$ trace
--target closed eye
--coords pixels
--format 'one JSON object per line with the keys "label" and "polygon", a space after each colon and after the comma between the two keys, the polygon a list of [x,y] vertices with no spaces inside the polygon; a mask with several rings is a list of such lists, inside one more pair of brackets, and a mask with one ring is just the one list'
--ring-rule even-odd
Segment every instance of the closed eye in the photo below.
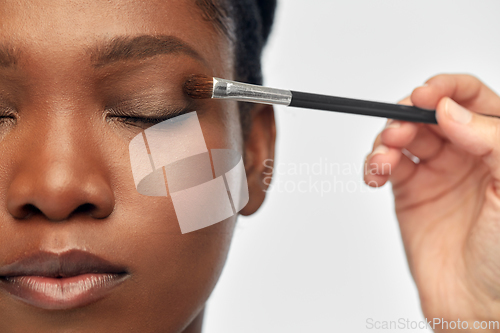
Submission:
{"label": "closed eye", "polygon": [[172,115],[165,117],[157,117],[153,118],[143,117],[119,116],[114,116],[114,118],[116,118],[120,121],[127,123],[136,124],[156,124],[160,123],[164,121],[180,115],[184,113],[185,112],[179,112],[178,114]]}
{"label": "closed eye", "polygon": [[2,124],[13,123],[17,121],[17,117],[16,117],[14,109],[8,106],[5,106],[0,103],[0,124]]}
{"label": "closed eye", "polygon": [[129,125],[142,128],[146,128],[164,121],[173,118],[191,111],[189,108],[181,107],[183,108],[172,108],[170,107],[163,109],[147,107],[141,108],[134,104],[134,107],[130,107],[123,104],[115,107],[109,108],[105,117],[110,120],[114,120],[118,121],[124,125]]}

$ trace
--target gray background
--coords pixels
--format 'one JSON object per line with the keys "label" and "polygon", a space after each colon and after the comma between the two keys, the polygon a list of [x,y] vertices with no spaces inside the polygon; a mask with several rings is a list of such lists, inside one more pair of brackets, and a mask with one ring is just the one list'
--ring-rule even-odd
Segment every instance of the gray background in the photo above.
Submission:
{"label": "gray background", "polygon": [[[395,215],[390,185],[375,191],[363,185],[361,167],[365,156],[371,149],[373,139],[384,126],[384,119],[281,107],[276,107],[278,126],[277,163],[280,167],[274,179],[282,185],[281,189],[274,187],[261,210],[251,218],[240,218],[227,263],[220,280],[208,304],[204,327],[207,333],[282,332],[366,332],[366,318],[382,321],[403,318],[415,321],[423,320],[417,292],[408,269]],[[264,58],[265,81],[268,86],[395,103],[434,75],[440,73],[472,73],[480,78],[496,91],[500,91],[500,1],[426,0],[397,1],[381,0],[336,1],[330,0],[280,0],[276,25]],[[328,194],[301,186],[302,193],[295,187],[302,182],[329,182],[332,188]],[[304,164],[301,176],[292,174],[294,165],[298,167],[306,162],[311,169],[308,174]],[[336,165],[335,170],[320,170],[319,162]]]}

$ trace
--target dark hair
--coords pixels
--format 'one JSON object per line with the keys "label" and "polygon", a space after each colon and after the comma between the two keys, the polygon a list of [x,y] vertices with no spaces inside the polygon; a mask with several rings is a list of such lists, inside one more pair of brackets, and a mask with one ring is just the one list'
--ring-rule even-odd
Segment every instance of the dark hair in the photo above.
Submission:
{"label": "dark hair", "polygon": [[[277,0],[196,0],[197,4],[202,8],[205,18],[214,22],[215,26],[225,34],[233,43],[235,59],[235,72],[236,80],[254,84],[263,84],[263,79],[261,63],[261,58],[263,49],[267,42],[274,20]],[[240,119],[245,140],[251,125],[251,121],[250,110],[253,104],[245,103],[239,103],[240,115]]]}

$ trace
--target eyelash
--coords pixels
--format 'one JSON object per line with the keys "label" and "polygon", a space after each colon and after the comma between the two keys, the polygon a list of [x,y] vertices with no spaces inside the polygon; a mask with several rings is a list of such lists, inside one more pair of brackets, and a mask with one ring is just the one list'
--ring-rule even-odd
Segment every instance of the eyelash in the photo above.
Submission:
{"label": "eyelash", "polygon": [[[133,126],[144,127],[151,126],[192,111],[192,110],[185,108],[180,108],[166,111],[159,111],[158,114],[169,114],[162,117],[150,117],[128,116],[125,111],[118,111],[117,114],[108,114],[107,117],[112,118],[117,118],[121,122],[125,124],[129,124]],[[12,109],[9,107],[3,107],[0,104],[0,125],[6,124],[8,122],[14,122],[18,119],[12,113]],[[140,126],[141,123],[144,126]]]}
{"label": "eyelash", "polygon": [[9,107],[2,107],[0,104],[0,111],[1,109],[0,116],[0,124],[4,124],[8,122],[15,122],[17,119],[15,115],[13,115],[13,112],[11,108]]}
{"label": "eyelash", "polygon": [[[177,110],[172,110],[168,112],[169,114],[168,116],[158,117],[141,117],[137,116],[117,115],[109,115],[110,118],[116,118],[120,120],[117,120],[123,123],[143,128],[143,127],[150,126],[160,123],[164,121],[181,115],[190,111],[187,109],[179,109]],[[142,124],[143,126],[139,125]]]}

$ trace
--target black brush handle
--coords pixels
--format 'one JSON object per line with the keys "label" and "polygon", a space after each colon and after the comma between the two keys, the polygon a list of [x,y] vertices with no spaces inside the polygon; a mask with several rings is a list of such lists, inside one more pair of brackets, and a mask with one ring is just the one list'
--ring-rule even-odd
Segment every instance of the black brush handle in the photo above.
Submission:
{"label": "black brush handle", "polygon": [[360,100],[331,96],[322,95],[299,92],[292,91],[292,100],[289,106],[303,108],[331,111],[388,118],[397,120],[433,124],[437,124],[436,115],[436,111],[417,108],[419,107],[368,101]]}

